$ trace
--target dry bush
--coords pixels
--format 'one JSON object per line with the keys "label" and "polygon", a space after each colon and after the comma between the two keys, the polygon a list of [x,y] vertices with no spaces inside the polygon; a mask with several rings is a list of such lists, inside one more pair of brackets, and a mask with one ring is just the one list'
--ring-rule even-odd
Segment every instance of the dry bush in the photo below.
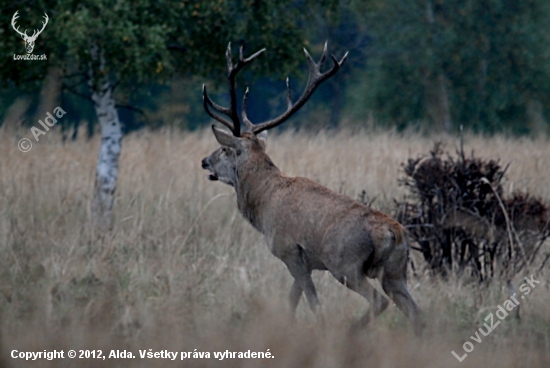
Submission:
{"label": "dry bush", "polygon": [[[207,181],[199,161],[218,146],[209,130],[195,133],[139,132],[124,138],[112,234],[96,234],[88,225],[88,210],[99,140],[60,143],[62,138],[52,130],[26,154],[18,150],[15,135],[0,135],[0,296],[1,366],[28,366],[28,362],[9,358],[11,350],[36,351],[47,349],[129,349],[136,355],[139,349],[182,351],[271,350],[275,360],[186,360],[183,366],[365,367],[421,367],[461,366],[449,351],[458,351],[487,313],[509,296],[504,285],[497,284],[481,289],[454,278],[445,283],[422,274],[410,280],[411,292],[428,316],[428,326],[422,338],[415,338],[403,314],[392,306],[361,335],[349,339],[346,329],[369,308],[364,300],[340,285],[327,273],[314,273],[326,321],[325,329],[320,328],[303,300],[295,323],[288,318],[287,297],[292,281],[284,265],[269,253],[261,237],[238,213],[232,188]],[[342,131],[335,133],[285,133],[271,137],[267,149],[276,165],[288,174],[306,176],[356,199],[364,189],[376,208],[391,210],[392,200],[405,194],[397,183],[401,162],[424,151],[432,139],[384,132]],[[474,367],[547,366],[550,361],[550,296],[547,270],[536,276],[542,282],[524,302],[521,323],[510,318],[479,344],[463,364]],[[497,137],[486,140],[472,135],[469,144],[487,157],[516,158],[508,174],[517,187],[548,199],[550,193],[544,168],[550,165],[550,150],[547,140],[513,140]],[[100,366],[175,366],[179,363],[163,360],[104,360]],[[99,366],[93,359],[75,360],[37,361],[35,366]],[[23,130],[18,137],[31,135]]]}
{"label": "dry bush", "polygon": [[445,158],[442,143],[437,141],[428,156],[421,155],[414,159],[410,158],[403,166],[404,176],[400,182],[411,192],[407,200],[398,203],[397,219],[408,228],[411,238],[417,243],[422,254],[433,274],[447,276],[450,270],[461,275],[466,274],[482,282],[494,278],[510,279],[518,273],[544,267],[548,257],[539,260],[538,254],[542,246],[550,236],[549,210],[542,200],[521,191],[515,191],[508,197],[503,194],[503,179],[508,166],[503,168],[497,160],[465,155],[462,144],[455,157],[449,153]]}

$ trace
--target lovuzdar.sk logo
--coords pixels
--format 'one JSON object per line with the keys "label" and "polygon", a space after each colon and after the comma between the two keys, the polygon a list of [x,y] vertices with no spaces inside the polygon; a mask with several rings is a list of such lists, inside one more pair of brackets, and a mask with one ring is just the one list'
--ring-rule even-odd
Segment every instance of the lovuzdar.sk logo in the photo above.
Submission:
{"label": "lovuzdar.sk logo", "polygon": [[11,23],[14,30],[21,36],[24,41],[27,54],[22,55],[18,55],[14,54],[14,60],[47,60],[46,54],[40,55],[33,55],[32,52],[33,52],[36,40],[43,31],[48,23],[48,15],[44,12],[44,20],[42,24],[42,28],[40,30],[36,29],[33,30],[33,34],[29,36],[26,28],[24,32],[19,31],[19,26],[16,25],[16,20],[19,18],[18,11],[16,11],[12,18]]}

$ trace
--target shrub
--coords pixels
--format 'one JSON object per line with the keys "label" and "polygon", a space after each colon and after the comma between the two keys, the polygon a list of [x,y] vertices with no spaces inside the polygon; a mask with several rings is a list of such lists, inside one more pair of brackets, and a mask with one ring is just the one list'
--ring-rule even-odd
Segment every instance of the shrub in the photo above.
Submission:
{"label": "shrub", "polygon": [[[408,160],[403,166],[405,176],[400,179],[400,185],[406,186],[411,193],[398,203],[396,218],[408,229],[412,248],[421,252],[431,273],[446,276],[451,273],[470,276],[482,281],[494,278],[510,278],[523,269],[533,265],[544,242],[550,236],[548,208],[540,199],[516,190],[508,199],[503,194],[502,183],[507,167],[502,168],[498,160],[476,158],[473,153],[467,158],[462,147],[457,152],[457,157],[444,154],[442,143],[435,143],[429,155]],[[541,261],[541,268],[547,259]]]}

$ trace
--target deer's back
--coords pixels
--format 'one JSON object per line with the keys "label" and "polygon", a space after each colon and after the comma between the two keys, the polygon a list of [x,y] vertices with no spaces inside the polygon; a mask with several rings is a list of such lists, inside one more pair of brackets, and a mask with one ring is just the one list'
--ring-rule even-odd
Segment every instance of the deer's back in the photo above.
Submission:
{"label": "deer's back", "polygon": [[270,233],[265,236],[276,236],[279,241],[290,246],[297,244],[303,247],[313,256],[320,258],[324,263],[328,262],[349,261],[349,257],[360,257],[374,249],[380,256],[389,247],[402,242],[403,234],[403,227],[388,215],[368,207],[344,195],[335,192],[309,179],[300,177],[292,178],[281,176],[280,180],[275,184],[269,200],[266,228]]}

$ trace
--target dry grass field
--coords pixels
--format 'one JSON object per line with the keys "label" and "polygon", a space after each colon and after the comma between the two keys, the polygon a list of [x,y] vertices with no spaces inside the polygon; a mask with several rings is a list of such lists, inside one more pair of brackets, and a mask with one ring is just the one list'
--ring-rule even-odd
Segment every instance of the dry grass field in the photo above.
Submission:
{"label": "dry grass field", "polygon": [[[533,272],[540,283],[521,303],[521,320],[509,316],[478,344],[470,339],[488,315],[509,297],[505,283],[497,282],[481,287],[457,278],[446,282],[421,274],[408,277],[411,292],[426,314],[427,325],[422,336],[415,336],[407,319],[393,305],[362,333],[350,337],[347,328],[369,308],[365,301],[342,286],[327,273],[313,273],[325,318],[324,327],[317,323],[303,297],[295,321],[288,317],[287,296],[293,280],[283,264],[269,253],[261,236],[238,213],[233,189],[221,183],[208,181],[199,161],[218,146],[209,130],[195,133],[175,132],[140,132],[124,138],[111,234],[96,234],[89,226],[88,213],[99,140],[62,143],[55,130],[46,134],[25,154],[16,149],[19,137],[32,137],[27,129],[16,134],[0,132],[0,365],[18,367],[150,367],[154,366],[227,367],[550,367],[550,267],[529,271],[513,280],[518,285]],[[376,208],[391,212],[394,198],[402,198],[404,191],[397,182],[402,161],[428,151],[436,139],[444,140],[448,151],[455,153],[456,137],[426,137],[393,133],[340,130],[316,134],[286,133],[271,136],[267,149],[275,164],[288,175],[305,176],[356,199],[364,189]],[[546,138],[514,138],[465,136],[465,150],[482,157],[500,158],[503,165],[510,161],[505,190],[524,189],[549,201],[550,141]],[[11,358],[12,350],[34,351],[55,350],[102,350],[104,356],[117,349],[132,352],[136,359],[75,359],[26,361]],[[212,358],[160,359],[140,359],[139,350],[179,352],[209,352]],[[212,352],[245,351],[268,352],[273,359],[215,359]],[[470,340],[475,348],[460,364],[450,351],[463,355],[463,343]],[[550,252],[548,243],[542,254]]]}

